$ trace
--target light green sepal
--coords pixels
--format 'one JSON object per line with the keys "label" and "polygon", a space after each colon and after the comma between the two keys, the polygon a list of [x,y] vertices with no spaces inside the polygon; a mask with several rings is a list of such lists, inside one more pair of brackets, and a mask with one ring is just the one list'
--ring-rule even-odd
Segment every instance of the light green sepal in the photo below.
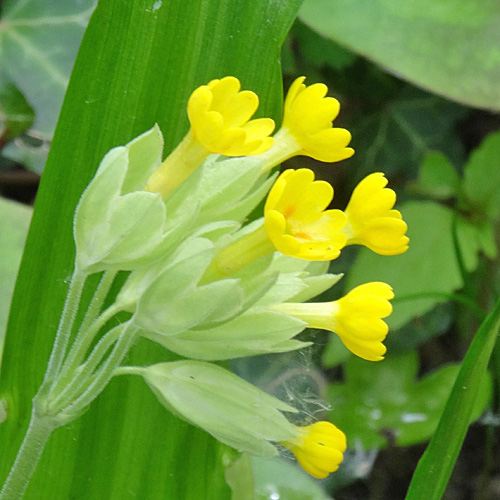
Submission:
{"label": "light green sepal", "polygon": [[170,336],[164,336],[144,331],[142,335],[185,357],[210,361],[231,359],[240,357],[287,351],[299,349],[309,344],[290,340],[307,326],[304,322],[288,315],[267,310],[249,310],[233,319],[222,324],[211,328],[195,329]]}
{"label": "light green sepal", "polygon": [[141,191],[147,178],[161,162],[163,142],[159,128],[156,126],[123,147],[114,148],[103,159],[94,178],[83,194],[75,213],[74,226],[74,234],[77,250],[77,268],[84,272],[91,273],[109,269],[126,270],[142,265],[148,261],[159,245],[163,244],[167,232],[165,207],[159,194]]}
{"label": "light green sepal", "polygon": [[239,312],[243,302],[243,292],[237,280],[228,279],[198,286],[199,282],[212,258],[214,253],[213,245],[208,239],[194,238],[184,243],[177,254],[172,258],[172,262],[158,276],[149,271],[141,276],[140,270],[125,285],[117,300],[120,304],[130,301],[131,297],[138,300],[133,320],[136,325],[143,329],[166,335],[170,335],[184,331],[203,323],[217,322],[226,320]]}
{"label": "light green sepal", "polygon": [[218,440],[240,451],[245,451],[256,455],[271,456],[279,454],[271,443],[287,440],[296,436],[294,428],[280,412],[297,412],[294,408],[267,394],[237,376],[218,366],[200,361],[185,360],[154,365],[141,370],[146,381],[162,404],[175,414],[208,432]]}
{"label": "light green sepal", "polygon": [[201,207],[194,226],[199,226],[217,220],[233,220],[242,222],[264,197],[269,189],[272,180],[261,174],[262,168],[262,162],[251,157],[233,158],[224,158],[214,154],[165,200],[168,213],[176,215],[183,211],[185,206],[197,202]]}

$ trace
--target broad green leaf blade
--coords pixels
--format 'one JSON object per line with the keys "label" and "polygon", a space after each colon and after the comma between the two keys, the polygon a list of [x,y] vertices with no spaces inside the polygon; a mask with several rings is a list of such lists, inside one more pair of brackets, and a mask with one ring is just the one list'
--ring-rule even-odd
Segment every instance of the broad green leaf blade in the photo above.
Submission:
{"label": "broad green leaf blade", "polygon": [[7,319],[15,282],[32,213],[32,208],[6,199],[0,198],[0,367],[1,363],[5,328],[7,325]]}
{"label": "broad green leaf blade", "polygon": [[481,384],[485,375],[491,354],[496,342],[500,325],[500,300],[481,325],[468,350],[436,431],[418,465],[407,493],[406,500],[440,500],[444,492],[465,437],[473,410],[477,400]]}
{"label": "broad green leaf blade", "polygon": [[50,138],[53,134],[75,57],[89,17],[96,4],[96,0],[70,0],[62,2],[55,2],[51,0],[7,0],[2,3],[2,12],[0,28],[0,65],[6,72],[21,91],[36,112],[34,128],[43,137]]}
{"label": "broad green leaf blade", "polygon": [[496,62],[500,56],[499,42],[500,38],[499,30],[494,28],[500,23],[500,4],[495,0],[478,0],[467,2],[460,0],[421,0],[417,2],[385,0],[306,0],[300,11],[301,20],[325,36],[378,63],[389,70],[421,87],[468,105],[495,110],[500,110],[500,89],[498,85],[500,70]]}
{"label": "broad green leaf blade", "polygon": [[[122,145],[158,123],[166,139],[165,153],[169,153],[188,128],[185,107],[189,95],[195,87],[212,79],[231,74],[241,79],[243,88],[255,90],[261,98],[260,115],[279,117],[281,105],[280,46],[295,16],[299,1],[282,0],[270,3],[266,0],[246,3],[212,0],[131,1],[101,0],[89,24],[71,78],[46,169],[43,176],[10,317],[0,391],[8,406],[8,419],[0,428],[3,457],[0,476],[5,477],[22,438],[30,411],[31,399],[39,385],[45,369],[73,264],[72,214],[80,196],[103,156],[111,147]],[[128,380],[124,377],[112,383],[81,419],[53,434],[26,495],[27,500],[65,500],[72,498],[119,500],[130,498],[153,499],[224,500],[230,493],[223,480],[221,454],[217,444],[211,437],[168,414],[141,380]],[[137,345],[127,362],[131,364],[149,364],[170,359],[165,350],[144,341]],[[97,283],[93,280],[84,295],[88,302],[91,289]]]}

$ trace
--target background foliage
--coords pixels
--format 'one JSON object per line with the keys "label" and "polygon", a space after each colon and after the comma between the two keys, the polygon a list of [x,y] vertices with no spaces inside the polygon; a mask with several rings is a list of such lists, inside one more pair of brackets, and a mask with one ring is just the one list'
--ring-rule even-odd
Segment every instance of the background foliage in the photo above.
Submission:
{"label": "background foliage", "polygon": [[[318,332],[319,350],[235,361],[236,372],[287,401],[300,401],[303,418],[329,418],[346,432],[350,446],[341,470],[326,481],[314,481],[297,470],[289,459],[236,461],[224,482],[222,456],[230,456],[210,438],[167,414],[139,382],[116,381],[81,420],[54,435],[27,498],[231,498],[238,500],[285,499],[403,499],[424,446],[435,431],[468,346],[486,312],[498,298],[498,221],[500,213],[500,146],[498,41],[500,8],[494,0],[409,2],[386,0],[304,0],[267,2],[248,3],[208,0],[135,1],[101,0],[88,28],[71,79],[41,185],[13,303],[1,378],[1,396],[10,418],[0,428],[3,453],[0,476],[5,475],[21,437],[33,395],[44,370],[73,258],[71,215],[80,194],[105,151],[128,140],[158,121],[167,139],[167,152],[186,131],[185,103],[192,88],[213,78],[232,73],[261,97],[260,116],[280,117],[281,76],[279,48],[286,87],[298,75],[306,75],[308,83],[324,81],[343,106],[337,122],[353,131],[354,158],[329,167],[304,158],[292,159],[287,167],[308,166],[335,185],[335,205],[344,208],[354,184],[371,171],[384,171],[398,194],[399,207],[409,225],[410,251],[390,259],[348,248],[332,268],[347,275],[324,299],[334,299],[363,281],[385,280],[396,292],[386,362],[375,364],[352,358],[336,338]],[[77,48],[94,5],[93,1],[3,0],[0,24],[0,97],[0,190],[4,196],[29,201],[37,179],[25,171],[42,172]],[[483,416],[472,426],[445,497],[450,500],[498,498],[498,392],[500,376],[500,350],[494,349],[490,373],[470,381],[479,396],[471,404],[473,418]],[[31,209],[3,200],[0,206],[0,329],[3,325]],[[132,354],[136,363],[165,358],[164,354],[144,342]],[[458,442],[458,428],[450,436]],[[175,473],[175,481],[164,480]]]}

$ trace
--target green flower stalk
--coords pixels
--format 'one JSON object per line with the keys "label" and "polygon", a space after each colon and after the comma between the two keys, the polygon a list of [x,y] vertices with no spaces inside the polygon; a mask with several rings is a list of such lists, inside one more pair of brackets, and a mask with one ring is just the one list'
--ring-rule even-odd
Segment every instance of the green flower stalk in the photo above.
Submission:
{"label": "green flower stalk", "polygon": [[[329,304],[303,303],[332,287],[342,276],[327,273],[328,261],[338,258],[345,244],[361,244],[387,256],[407,250],[406,225],[394,207],[395,195],[381,174],[372,174],[357,187],[345,212],[328,208],[334,194],[331,184],[316,180],[309,169],[287,170],[278,177],[266,172],[287,157],[304,154],[326,161],[339,161],[352,155],[349,132],[330,126],[339,111],[338,101],[326,97],[325,85],[303,86],[303,77],[294,83],[286,99],[283,126],[273,139],[274,122],[267,118],[251,120],[259,101],[253,92],[241,91],[238,79],[226,76],[195,89],[188,102],[188,112],[191,128],[182,143],[163,160],[163,137],[157,125],[123,146],[109,150],[81,198],[74,215],[75,267],[44,381],[34,399],[31,423],[14,465],[0,495],[1,500],[21,498],[52,431],[78,418],[116,375],[141,375],[160,402],[170,411],[240,452],[275,456],[283,446],[292,451],[305,471],[320,479],[338,468],[346,447],[344,433],[325,421],[302,426],[291,423],[297,410],[211,362],[299,349],[311,344],[294,338],[307,327],[328,329],[338,334],[349,349],[366,359],[382,360],[387,326],[383,320],[391,311],[392,289],[385,283],[370,283],[357,288],[338,301]],[[146,366],[122,366],[125,356],[141,336],[186,359]],[[80,311],[80,298],[88,276],[103,273],[87,311]],[[113,302],[104,308],[118,272],[128,273]],[[268,194],[262,219],[246,224],[248,216]],[[119,322],[110,321],[120,313]]]}

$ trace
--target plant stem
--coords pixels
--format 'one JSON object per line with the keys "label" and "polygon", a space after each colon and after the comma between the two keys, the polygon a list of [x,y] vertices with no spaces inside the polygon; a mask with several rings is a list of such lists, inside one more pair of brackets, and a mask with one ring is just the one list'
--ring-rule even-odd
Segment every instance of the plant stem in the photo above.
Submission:
{"label": "plant stem", "polygon": [[[98,370],[90,379],[91,383],[80,396],[71,402],[71,407],[68,408],[71,414],[78,413],[88,406],[104,389],[113,376],[116,369],[118,367],[136,339],[139,329],[130,321],[124,328],[111,353]],[[63,409],[59,414],[64,416],[65,413]]]}
{"label": "plant stem", "polygon": [[78,310],[80,300],[82,292],[87,276],[87,274],[75,269],[71,279],[67,297],[65,302],[48,365],[47,371],[45,375],[43,386],[53,380],[60,369],[64,358],[69,341],[75,317]]}
{"label": "plant stem", "polygon": [[32,413],[28,429],[18,453],[15,461],[0,493],[0,500],[17,500],[21,499],[37,466],[45,446],[53,430],[58,426],[53,419],[38,415],[34,406]]}
{"label": "plant stem", "polygon": [[56,413],[68,405],[73,400],[83,392],[86,385],[90,385],[92,381],[91,377],[93,372],[113,344],[119,338],[125,325],[119,325],[108,332],[102,337],[94,348],[87,360],[80,368],[79,373],[73,372],[73,377],[66,381],[66,386],[57,387],[62,391],[54,397],[50,404],[52,410]]}
{"label": "plant stem", "polygon": [[117,271],[105,271],[94,294],[81,325],[78,333],[87,331],[97,317],[106,298],[117,274]]}
{"label": "plant stem", "polygon": [[123,375],[137,375],[141,376],[143,375],[145,371],[143,367],[135,366],[121,366],[117,368],[116,368],[114,372],[114,376]]}
{"label": "plant stem", "polygon": [[106,323],[111,318],[121,310],[113,304],[107,309],[90,325],[86,331],[80,331],[62,367],[57,381],[51,391],[52,394],[56,394],[63,387],[74,377],[74,373],[83,359],[95,336]]}

